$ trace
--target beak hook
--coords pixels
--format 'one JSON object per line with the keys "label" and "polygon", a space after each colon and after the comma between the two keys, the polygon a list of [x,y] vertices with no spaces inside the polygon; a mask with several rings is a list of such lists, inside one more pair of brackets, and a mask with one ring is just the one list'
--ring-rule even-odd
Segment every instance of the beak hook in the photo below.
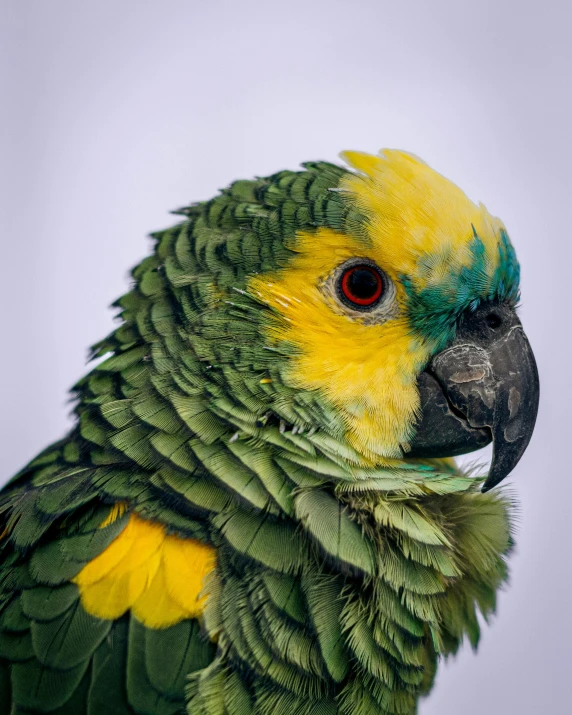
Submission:
{"label": "beak hook", "polygon": [[469,317],[461,327],[453,344],[434,357],[425,373],[420,377],[419,386],[423,412],[416,436],[412,442],[411,456],[425,457],[452,456],[473,451],[493,441],[493,457],[488,476],[482,488],[485,493],[502,481],[514,468],[522,456],[533,433],[539,403],[539,379],[533,352],[514,310],[507,306],[497,306],[494,312],[498,322],[490,321],[491,306],[484,306]]}

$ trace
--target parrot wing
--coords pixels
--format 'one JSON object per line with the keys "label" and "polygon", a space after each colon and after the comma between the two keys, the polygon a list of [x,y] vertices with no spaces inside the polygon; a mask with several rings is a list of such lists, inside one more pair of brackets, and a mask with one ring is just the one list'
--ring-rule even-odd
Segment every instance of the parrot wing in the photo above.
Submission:
{"label": "parrot wing", "polygon": [[[125,476],[115,467],[102,469],[66,465],[64,452],[70,453],[69,441],[53,445],[14,481],[18,487],[4,496],[0,525],[0,714],[51,712],[56,714],[147,713],[170,715],[185,712],[185,688],[187,675],[211,663],[216,646],[201,634],[198,619],[203,599],[199,597],[203,577],[214,564],[214,549],[199,541],[191,520],[177,519],[177,533],[167,533],[168,510],[163,510],[163,524],[142,518],[127,510],[125,500],[110,506],[102,501],[101,483],[117,487]],[[46,465],[59,468],[46,475]]]}

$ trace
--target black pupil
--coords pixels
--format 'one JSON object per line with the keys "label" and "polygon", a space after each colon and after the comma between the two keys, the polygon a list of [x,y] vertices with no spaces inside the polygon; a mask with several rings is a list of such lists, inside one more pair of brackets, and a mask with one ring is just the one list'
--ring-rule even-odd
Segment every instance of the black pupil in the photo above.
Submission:
{"label": "black pupil", "polygon": [[348,288],[351,294],[359,299],[366,300],[372,297],[377,292],[379,284],[379,279],[371,269],[365,268],[356,268],[348,277]]}

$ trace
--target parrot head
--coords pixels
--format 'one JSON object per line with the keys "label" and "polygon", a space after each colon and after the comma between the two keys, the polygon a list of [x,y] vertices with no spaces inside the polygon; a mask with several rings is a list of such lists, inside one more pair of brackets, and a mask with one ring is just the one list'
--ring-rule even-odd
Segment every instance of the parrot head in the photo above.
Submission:
{"label": "parrot head", "polygon": [[[322,214],[327,218],[313,222],[319,227],[297,231],[283,240],[289,255],[268,271],[263,269],[246,278],[246,292],[260,305],[266,345],[279,365],[266,381],[277,414],[293,401],[322,406],[311,414],[314,426],[345,441],[353,451],[353,459],[362,465],[386,464],[405,458],[442,458],[469,452],[493,442],[493,458],[484,491],[496,485],[514,468],[530,440],[538,408],[539,384],[534,357],[515,310],[519,295],[519,266],[504,225],[481,205],[474,204],[460,189],[413,155],[389,149],[376,156],[349,151],[342,155],[355,171],[346,172],[335,186],[329,187]],[[308,427],[300,417],[300,431]]]}

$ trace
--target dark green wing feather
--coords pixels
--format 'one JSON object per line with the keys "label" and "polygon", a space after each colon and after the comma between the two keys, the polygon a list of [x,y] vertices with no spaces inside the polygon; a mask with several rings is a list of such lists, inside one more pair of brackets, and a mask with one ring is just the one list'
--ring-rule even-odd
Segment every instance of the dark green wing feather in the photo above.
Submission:
{"label": "dark green wing feather", "polygon": [[[81,605],[78,587],[70,581],[84,565],[100,553],[126,527],[127,514],[103,528],[98,528],[110,509],[96,502],[73,512],[73,517],[56,519],[25,553],[19,553],[9,536],[4,537],[0,575],[0,702],[14,705],[7,712],[45,713],[144,713],[173,715],[184,711],[185,675],[210,664],[216,647],[201,634],[197,620],[187,620],[165,629],[155,631],[145,628],[129,613],[117,621],[105,620],[89,615]],[[36,516],[40,523],[45,515],[40,511]]]}

